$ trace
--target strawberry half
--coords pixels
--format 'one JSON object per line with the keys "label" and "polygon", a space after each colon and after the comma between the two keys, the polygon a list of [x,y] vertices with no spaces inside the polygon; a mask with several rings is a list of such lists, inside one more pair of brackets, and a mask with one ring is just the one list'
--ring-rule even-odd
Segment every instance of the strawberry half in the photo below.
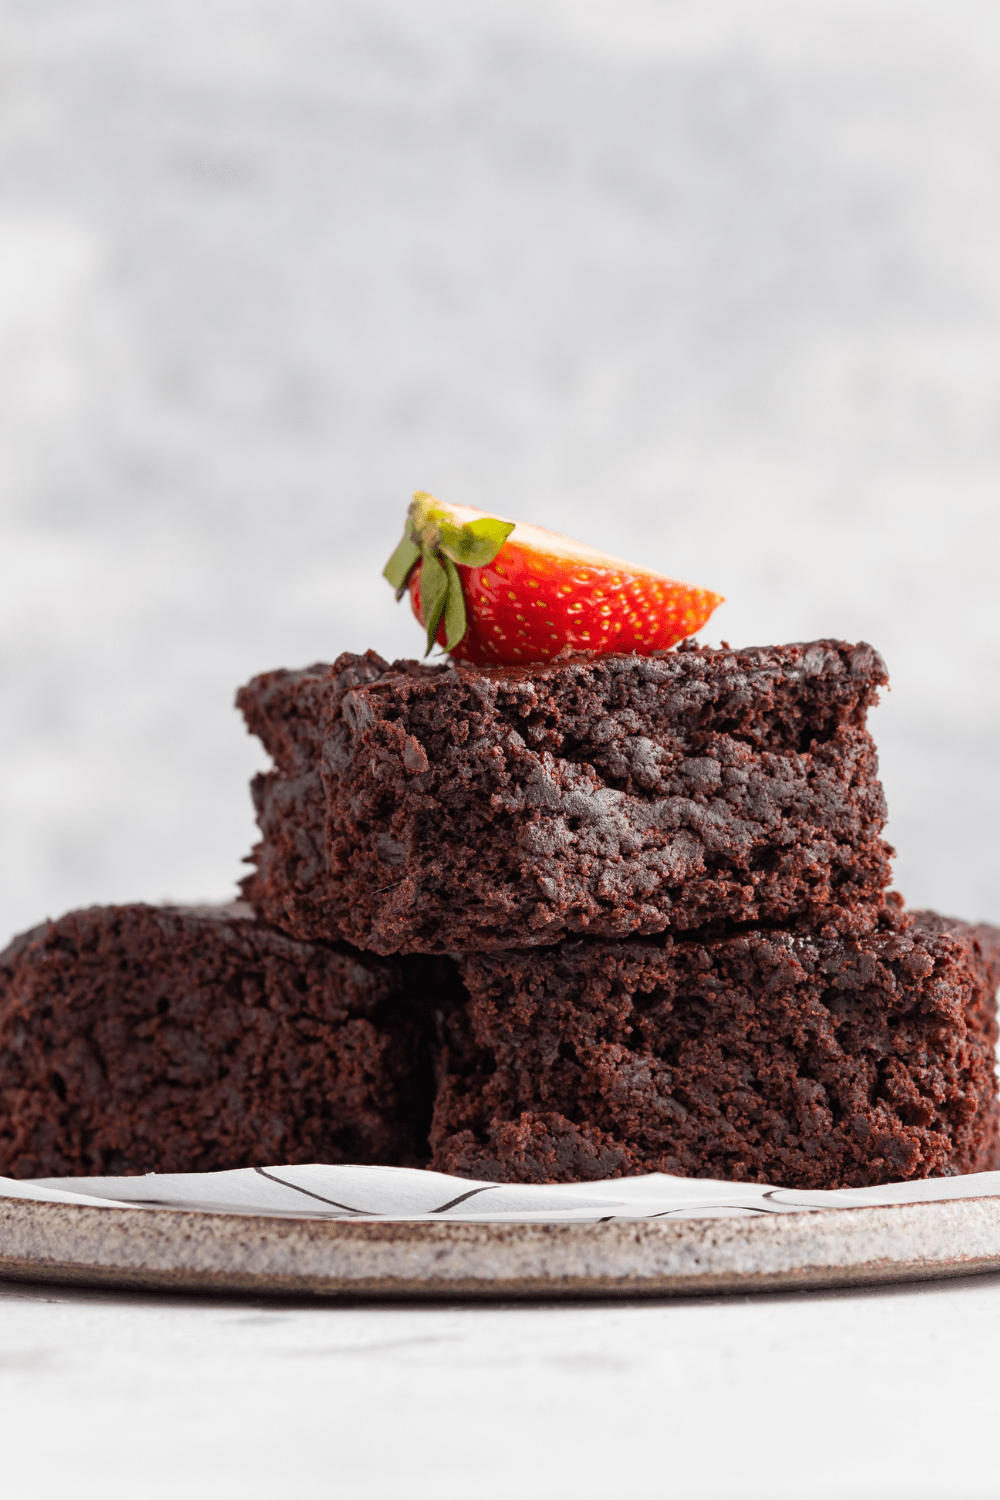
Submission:
{"label": "strawberry half", "polygon": [[401,597],[408,589],[414,614],[427,631],[428,653],[436,640],[456,659],[479,665],[510,665],[547,661],[565,651],[648,654],[668,649],[701,628],[723,596],[666,578],[539,527],[503,520],[471,507],[448,506],[419,491],[409,509],[406,534],[383,573]]}

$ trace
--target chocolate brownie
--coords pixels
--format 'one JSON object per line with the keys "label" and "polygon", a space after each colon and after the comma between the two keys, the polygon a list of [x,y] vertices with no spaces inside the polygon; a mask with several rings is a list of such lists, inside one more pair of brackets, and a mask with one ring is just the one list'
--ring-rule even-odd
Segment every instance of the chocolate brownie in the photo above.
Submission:
{"label": "chocolate brownie", "polygon": [[986,1170],[1000,1165],[994,1047],[997,1036],[995,993],[1000,974],[1000,930],[947,921],[929,914],[902,917],[888,904],[878,931],[857,938],[759,930],[713,939],[670,935],[619,942],[571,939],[554,948],[466,956],[458,962],[470,1001],[449,1023],[431,1139],[436,1170],[501,1182],[570,1181],[654,1172],[828,1189]]}
{"label": "chocolate brownie", "polygon": [[426,998],[432,999],[440,960],[387,960],[328,945],[299,942],[254,920],[248,907],[166,908],[132,905],[76,911],[17,938],[0,957],[0,1174],[17,1177],[195,1171],[311,1161],[416,1165],[426,1159],[433,1086]]}
{"label": "chocolate brownie", "polygon": [[266,673],[241,690],[237,702],[276,764],[254,784],[261,834],[244,891],[261,916],[303,938],[344,939],[379,953],[469,951],[551,944],[574,932],[614,937],[727,923],[806,923],[857,935],[874,927],[892,852],[880,838],[886,811],[865,714],[887,679],[883,661],[870,646],[823,641],[737,651],[689,646],[657,655],[567,659],[547,666],[479,669],[456,664],[432,667],[345,654],[332,666]]}

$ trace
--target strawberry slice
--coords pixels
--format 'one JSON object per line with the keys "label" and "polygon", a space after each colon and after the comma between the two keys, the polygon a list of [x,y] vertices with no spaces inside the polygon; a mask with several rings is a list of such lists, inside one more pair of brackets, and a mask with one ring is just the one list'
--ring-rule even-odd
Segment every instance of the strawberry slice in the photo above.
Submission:
{"label": "strawberry slice", "polygon": [[650,654],[667,649],[702,627],[723,596],[666,578],[539,527],[497,518],[472,507],[444,505],[424,492],[417,492],[409,509],[406,532],[383,573],[401,597],[408,589],[414,614],[427,631],[428,653],[436,640],[458,660],[484,666],[545,662],[565,651]]}

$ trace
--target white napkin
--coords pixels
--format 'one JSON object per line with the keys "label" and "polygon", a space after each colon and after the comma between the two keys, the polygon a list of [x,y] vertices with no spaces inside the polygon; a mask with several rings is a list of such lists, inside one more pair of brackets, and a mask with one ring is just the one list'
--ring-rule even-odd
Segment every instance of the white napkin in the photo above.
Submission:
{"label": "white napkin", "polygon": [[326,1219],[487,1222],[598,1222],[615,1219],[726,1217],[1000,1196],[1000,1171],[858,1189],[807,1191],[658,1174],[569,1185],[506,1185],[405,1168],[311,1164],[186,1174],[152,1174],[130,1177],[57,1178],[22,1181],[0,1178],[0,1197],[117,1208],[136,1207],[153,1210],[195,1209],[216,1212]]}

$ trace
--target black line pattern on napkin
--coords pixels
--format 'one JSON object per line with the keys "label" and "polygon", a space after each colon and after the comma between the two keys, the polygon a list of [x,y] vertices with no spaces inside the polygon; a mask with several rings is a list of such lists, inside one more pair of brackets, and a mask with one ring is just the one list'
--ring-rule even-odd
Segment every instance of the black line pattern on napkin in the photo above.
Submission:
{"label": "black line pattern on napkin", "polygon": [[[778,1193],[794,1193],[794,1189],[772,1188],[763,1193],[763,1198],[776,1202],[781,1202],[786,1208],[792,1208],[802,1211],[812,1211],[827,1205],[803,1204],[790,1201],[786,1198],[779,1200],[774,1196]],[[830,1207],[838,1206],[831,1203]],[[844,1191],[850,1192],[851,1188]]]}
{"label": "black line pattern on napkin", "polygon": [[[745,1203],[707,1203],[697,1202],[694,1206],[699,1210],[721,1208],[730,1211],[737,1210],[755,1214],[780,1214],[785,1211],[778,1208],[766,1207],[759,1202]],[[688,1216],[688,1210],[693,1206],[689,1202],[677,1207],[646,1216],[650,1218],[662,1217],[678,1214]]]}
{"label": "black line pattern on napkin", "polygon": [[260,1175],[278,1184],[321,1202],[353,1214],[374,1217],[381,1216],[372,1211],[355,1208],[321,1196],[299,1186],[279,1178],[259,1167],[252,1169]]}
{"label": "black line pattern on napkin", "polygon": [[443,1213],[473,1197],[484,1192],[495,1190],[495,1185],[475,1188],[464,1193],[447,1202],[443,1206],[433,1209],[427,1211],[431,1213]]}

